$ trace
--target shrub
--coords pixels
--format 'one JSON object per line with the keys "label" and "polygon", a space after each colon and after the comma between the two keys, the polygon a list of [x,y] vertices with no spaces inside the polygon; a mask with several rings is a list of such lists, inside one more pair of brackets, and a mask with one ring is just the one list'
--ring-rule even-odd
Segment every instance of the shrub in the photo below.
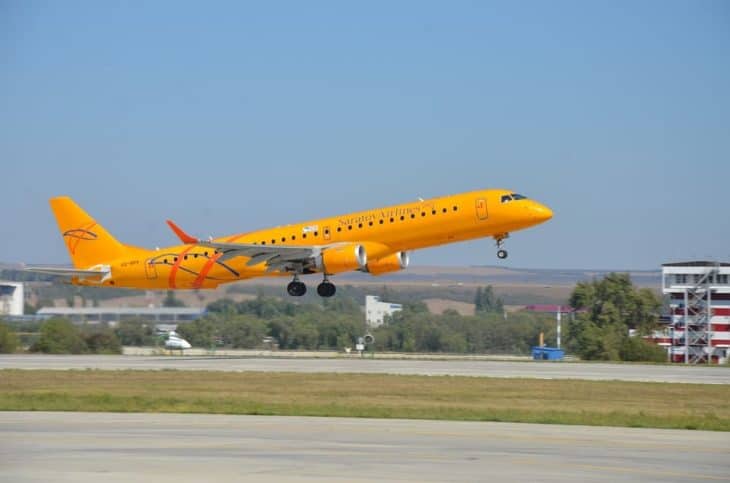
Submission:
{"label": "shrub", "polygon": [[78,354],[87,352],[88,348],[80,331],[69,320],[58,318],[54,318],[47,321],[41,326],[39,339],[30,347],[31,352],[40,352],[54,354],[62,354],[67,353]]}
{"label": "shrub", "polygon": [[16,335],[8,325],[0,321],[0,353],[12,353],[16,351],[18,347],[18,339]]}

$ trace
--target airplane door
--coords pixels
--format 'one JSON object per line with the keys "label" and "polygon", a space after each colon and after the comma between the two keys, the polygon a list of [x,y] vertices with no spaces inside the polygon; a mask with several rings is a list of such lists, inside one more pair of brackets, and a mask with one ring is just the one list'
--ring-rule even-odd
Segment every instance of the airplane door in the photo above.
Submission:
{"label": "airplane door", "polygon": [[475,203],[476,207],[476,213],[478,220],[482,221],[488,219],[488,213],[486,200],[482,198],[478,198]]}
{"label": "airplane door", "polygon": [[157,273],[155,264],[153,259],[150,259],[146,261],[145,266],[145,272],[147,279],[156,279],[157,277]]}

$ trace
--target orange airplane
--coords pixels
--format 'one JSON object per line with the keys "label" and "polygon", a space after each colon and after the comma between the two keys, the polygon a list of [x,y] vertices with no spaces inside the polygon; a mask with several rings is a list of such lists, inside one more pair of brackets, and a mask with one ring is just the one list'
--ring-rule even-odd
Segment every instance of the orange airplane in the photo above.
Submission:
{"label": "orange airplane", "polygon": [[292,276],[286,290],[292,297],[306,294],[306,285],[298,279],[300,275],[318,273],[323,274],[323,280],[316,288],[321,297],[334,296],[336,288],[328,277],[342,272],[360,271],[378,275],[407,268],[409,261],[409,251],[484,237],[493,237],[496,241],[498,258],[505,259],[508,253],[501,247],[511,232],[533,226],[549,220],[553,214],[546,206],[509,190],[496,189],[471,192],[431,199],[289,225],[204,240],[191,237],[171,221],[166,221],[183,244],[153,250],[127,245],[118,241],[69,197],[55,197],[50,203],[75,268],[28,266],[25,270],[68,276],[75,285],[153,289],[208,289],[226,283],[263,276]]}

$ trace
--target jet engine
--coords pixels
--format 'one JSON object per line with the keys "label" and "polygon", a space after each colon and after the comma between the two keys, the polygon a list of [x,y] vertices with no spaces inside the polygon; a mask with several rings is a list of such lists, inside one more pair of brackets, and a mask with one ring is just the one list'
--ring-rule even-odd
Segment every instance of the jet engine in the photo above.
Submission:
{"label": "jet engine", "polygon": [[318,267],[328,274],[333,274],[350,271],[359,270],[364,270],[367,266],[367,256],[365,248],[359,244],[347,244],[328,247],[322,251],[318,265]]}
{"label": "jet engine", "polygon": [[366,271],[376,276],[382,274],[396,271],[407,268],[409,261],[409,256],[407,252],[400,251],[367,263]]}

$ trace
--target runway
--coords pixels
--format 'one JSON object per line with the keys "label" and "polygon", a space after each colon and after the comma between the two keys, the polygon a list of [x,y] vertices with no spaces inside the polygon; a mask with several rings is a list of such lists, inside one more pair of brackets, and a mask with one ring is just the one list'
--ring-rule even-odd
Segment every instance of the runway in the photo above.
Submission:
{"label": "runway", "polygon": [[673,430],[437,421],[160,414],[68,413],[0,412],[0,481],[146,482],[233,481],[296,482],[335,481],[544,481],[568,483],[590,481],[621,482],[637,481],[648,482],[730,481],[730,464],[727,459],[728,433]]}
{"label": "runway", "polygon": [[730,384],[730,367],[632,364],[529,362],[470,360],[389,360],[349,358],[315,359],[297,358],[288,359],[272,358],[238,358],[207,356],[163,356],[25,355],[0,355],[0,368],[37,369],[110,369],[163,370],[167,369],[188,370],[280,372],[293,372],[380,373],[422,375],[451,375],[483,377],[606,380],[717,384]]}

